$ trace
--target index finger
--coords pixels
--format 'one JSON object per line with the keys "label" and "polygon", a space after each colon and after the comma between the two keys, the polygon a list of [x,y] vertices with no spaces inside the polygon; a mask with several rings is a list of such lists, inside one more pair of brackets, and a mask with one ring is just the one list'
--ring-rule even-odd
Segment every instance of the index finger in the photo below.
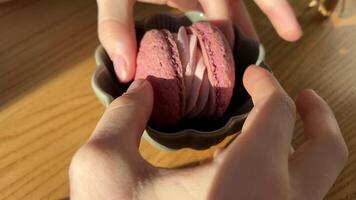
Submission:
{"label": "index finger", "polygon": [[291,181],[293,185],[298,185],[299,189],[303,195],[308,196],[312,199],[322,199],[323,197],[331,187],[342,169],[346,163],[348,155],[348,150],[339,127],[336,119],[331,109],[323,99],[312,90],[305,90],[297,97],[297,108],[303,122],[305,141],[290,157],[290,164],[289,166],[292,177]]}
{"label": "index finger", "polygon": [[241,132],[241,135],[237,138],[238,142],[243,143],[254,148],[262,150],[264,153],[268,153],[276,157],[280,156],[287,160],[293,132],[295,120],[295,106],[293,101],[286,93],[271,73],[261,67],[251,66],[245,72],[243,80],[245,88],[251,96],[254,104],[254,107],[247,118]]}
{"label": "index finger", "polygon": [[135,71],[136,51],[137,47],[134,26],[133,12],[133,8],[135,1],[133,0],[97,0],[98,8],[98,30],[99,38],[106,51],[108,52],[109,56],[113,62],[115,71],[117,75],[121,82],[127,82],[133,79]]}
{"label": "index finger", "polygon": [[[245,88],[252,97],[254,107],[247,119],[240,134],[221,155],[213,160],[220,165],[220,169],[217,175],[217,179],[215,183],[226,186],[223,191],[216,189],[211,193],[221,198],[225,195],[224,191],[229,190],[234,191],[238,188],[245,191],[247,195],[256,193],[256,188],[264,188],[268,187],[271,192],[277,196],[280,191],[288,188],[285,183],[289,181],[285,179],[288,168],[288,156],[291,138],[293,130],[295,117],[294,105],[272,74],[260,67],[255,66],[251,66],[246,69],[243,80]],[[241,199],[248,199],[254,198],[250,196],[241,196]],[[251,177],[258,177],[258,181],[251,181]],[[240,183],[236,181],[236,177],[244,181]],[[261,199],[261,197],[257,197],[254,199]],[[285,199],[284,197],[279,199]]]}
{"label": "index finger", "polygon": [[208,17],[209,21],[219,28],[225,35],[231,45],[234,44],[234,33],[232,24],[231,19],[231,12],[229,2],[229,0],[199,0],[200,3],[205,13]]}
{"label": "index finger", "polygon": [[255,2],[267,16],[276,30],[279,35],[284,39],[290,41],[294,41],[298,39],[302,36],[302,31],[298,22],[291,7],[288,2],[289,1],[283,0],[255,0]]}

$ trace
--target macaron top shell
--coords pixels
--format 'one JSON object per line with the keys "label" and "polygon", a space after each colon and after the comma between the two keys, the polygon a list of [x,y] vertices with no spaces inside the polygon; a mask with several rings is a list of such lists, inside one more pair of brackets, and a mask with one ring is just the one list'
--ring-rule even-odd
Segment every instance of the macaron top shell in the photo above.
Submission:
{"label": "macaron top shell", "polygon": [[213,116],[218,117],[222,116],[228,107],[231,99],[235,82],[235,65],[232,53],[229,45],[226,39],[218,28],[208,23],[204,22],[200,22],[192,25],[190,29],[198,38],[200,43],[204,58],[205,58],[208,71],[208,75],[211,85],[210,98],[210,102],[211,106],[208,115],[209,117]]}
{"label": "macaron top shell", "polygon": [[168,127],[176,125],[178,121],[182,118],[185,105],[184,106],[185,101],[183,73],[182,65],[179,56],[178,49],[175,38],[173,36],[169,31],[165,30],[161,31],[159,30],[149,30],[144,36],[141,41],[140,47],[137,58],[137,65],[135,79],[147,79],[152,85],[154,92],[154,108],[151,115],[150,122],[163,127]]}

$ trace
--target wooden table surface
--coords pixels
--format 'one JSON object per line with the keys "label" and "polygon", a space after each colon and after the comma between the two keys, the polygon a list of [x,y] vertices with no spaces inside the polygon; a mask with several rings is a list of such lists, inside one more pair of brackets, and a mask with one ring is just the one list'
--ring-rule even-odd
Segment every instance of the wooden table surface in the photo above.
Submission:
{"label": "wooden table surface", "polygon": [[[59,1],[53,0],[17,0],[0,5],[0,199],[59,199],[68,197],[68,168],[72,155],[89,136],[104,109],[94,95],[90,85],[90,78],[95,68],[93,53],[98,44],[96,20],[97,8],[94,0]],[[348,164],[329,193],[326,199],[356,199],[356,77],[356,0],[347,0],[346,10],[341,17],[334,15],[328,20],[322,20],[314,10],[307,10],[307,0],[301,0],[291,2],[304,29],[304,37],[296,43],[285,42],[278,38],[268,21],[253,3],[249,2],[248,6],[261,39],[267,50],[267,58],[276,76],[291,96],[295,98],[299,91],[305,88],[314,88],[331,106],[335,113],[349,148],[350,154]],[[185,149],[175,152],[161,152],[143,141],[140,148],[142,155],[154,165],[168,167],[178,166],[210,158],[217,147],[202,151],[196,151]],[[138,4],[136,13],[138,18],[162,8]],[[301,134],[302,130],[300,120],[296,125],[294,145],[299,145],[302,140]]]}

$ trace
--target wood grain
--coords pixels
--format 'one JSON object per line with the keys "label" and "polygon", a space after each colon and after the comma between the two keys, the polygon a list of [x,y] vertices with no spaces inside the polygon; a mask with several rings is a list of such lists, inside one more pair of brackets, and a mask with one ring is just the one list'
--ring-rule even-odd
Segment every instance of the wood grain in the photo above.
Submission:
{"label": "wood grain", "polygon": [[[90,77],[95,68],[93,53],[98,43],[96,31],[96,5],[94,0],[59,1],[51,0],[17,0],[0,5],[0,199],[59,199],[68,197],[68,168],[72,155],[89,136],[104,109],[93,94],[90,85]],[[307,10],[307,0],[291,1],[304,30],[304,37],[296,43],[284,42],[278,37],[268,21],[253,3],[247,2],[260,37],[266,48],[268,61],[277,77],[291,96],[295,98],[303,88],[313,88],[330,104],[336,115],[350,151],[349,163],[326,198],[331,200],[356,198],[356,141],[355,137],[356,121],[356,38],[356,0],[346,1],[346,10],[341,18],[334,15],[328,20],[321,19],[314,10]],[[188,149],[172,152],[159,151],[143,141],[140,148],[143,157],[156,166],[175,167],[209,159],[217,149],[225,145],[231,137],[219,145],[203,151],[195,151]],[[142,5],[136,7],[136,18],[142,18],[149,13],[162,9],[161,7]],[[302,134],[302,124],[298,120],[296,127],[294,145],[299,146],[303,140]]]}

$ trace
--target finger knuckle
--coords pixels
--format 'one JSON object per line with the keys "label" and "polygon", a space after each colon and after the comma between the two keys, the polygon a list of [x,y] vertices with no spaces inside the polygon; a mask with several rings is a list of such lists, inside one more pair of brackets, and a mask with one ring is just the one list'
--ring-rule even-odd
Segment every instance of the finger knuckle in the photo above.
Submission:
{"label": "finger knuckle", "polygon": [[138,95],[133,93],[132,93],[127,93],[116,99],[110,104],[109,109],[113,109],[132,106],[139,107],[143,105],[138,103],[137,102]]}
{"label": "finger knuckle", "polygon": [[105,19],[101,19],[98,23],[98,35],[100,42],[104,43],[109,42],[118,37],[120,30],[123,30],[127,28],[127,25],[124,24],[117,20],[109,18]]}
{"label": "finger knuckle", "polygon": [[104,29],[101,29],[98,33],[98,37],[100,42],[104,45],[108,45],[111,44],[113,40],[117,37],[117,33],[113,31]]}
{"label": "finger knuckle", "polygon": [[348,155],[349,153],[348,148],[346,144],[339,131],[337,132],[330,130],[328,131],[330,132],[324,132],[320,135],[324,136],[322,137],[317,138],[318,145],[324,150],[333,161],[336,164],[343,166],[345,165],[348,159]]}
{"label": "finger knuckle", "polygon": [[348,160],[349,152],[348,148],[345,142],[342,142],[341,146],[340,144],[340,157],[343,164],[346,164],[347,160]]}
{"label": "finger knuckle", "polygon": [[294,121],[296,116],[296,107],[295,103],[289,96],[284,93],[280,92],[277,92],[273,94],[273,101],[275,102],[275,106],[279,108],[279,110],[282,114],[286,115],[291,119]]}
{"label": "finger knuckle", "polygon": [[95,166],[95,162],[96,164],[98,160],[103,154],[103,148],[100,147],[103,146],[97,143],[87,143],[81,147],[74,155],[72,158],[69,168],[69,175],[72,177],[77,176],[81,174],[85,171],[90,170],[91,166]]}
{"label": "finger knuckle", "polygon": [[338,138],[332,137],[328,140],[329,146],[328,148],[332,150],[332,154],[335,159],[339,161],[339,163],[343,165],[347,162],[348,158],[348,156],[349,152],[346,144],[343,138],[337,137]]}

